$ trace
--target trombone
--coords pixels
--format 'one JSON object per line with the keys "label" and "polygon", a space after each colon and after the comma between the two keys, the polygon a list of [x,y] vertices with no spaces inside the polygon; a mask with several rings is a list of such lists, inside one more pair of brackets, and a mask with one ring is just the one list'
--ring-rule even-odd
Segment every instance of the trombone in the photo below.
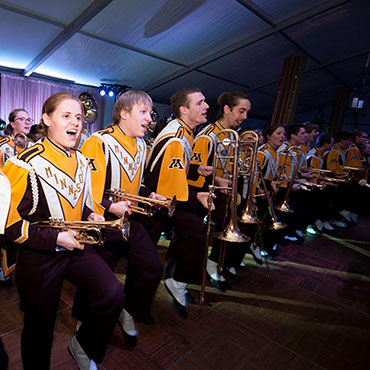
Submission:
{"label": "trombone", "polygon": [[[287,180],[288,184],[286,192],[284,197],[280,204],[274,206],[274,208],[282,212],[290,213],[294,213],[289,205],[290,194],[292,190],[300,165],[300,162],[302,154],[302,149],[297,146],[290,146],[285,153],[285,156],[283,164],[281,167],[280,175],[276,178],[280,178],[280,182],[279,186],[281,186],[282,180],[281,176],[284,169],[287,163],[288,157],[291,157],[291,165],[295,164],[294,170],[292,174],[290,179]],[[296,157],[296,161],[293,161],[293,157]]]}
{"label": "trombone", "polygon": [[[127,194],[122,190],[118,189],[112,190],[106,190],[104,194],[108,195],[110,200],[114,202],[125,201],[129,201],[133,203],[129,207],[133,212],[149,216],[150,218],[154,214],[157,208],[161,207],[166,208],[168,212],[168,216],[171,217],[176,209],[176,195],[172,199],[162,200],[152,199],[152,198],[135,195]],[[138,207],[140,206],[133,204],[137,202],[143,204],[143,207]]]}
{"label": "trombone", "polygon": [[126,211],[122,218],[112,221],[98,221],[94,222],[90,221],[66,221],[61,218],[54,217],[50,217],[48,221],[38,221],[31,224],[44,228],[48,227],[62,230],[70,229],[80,231],[74,237],[79,243],[99,246],[99,245],[103,244],[103,238],[101,230],[104,229],[116,230],[121,231],[124,242],[128,240],[130,233],[130,222],[128,213]]}
{"label": "trombone", "polygon": [[230,210],[230,218],[226,227],[222,232],[215,234],[218,239],[229,242],[246,242],[251,239],[240,232],[237,222],[237,183],[239,172],[239,162],[240,140],[238,133],[231,129],[224,129],[217,134],[215,140],[215,152],[213,160],[213,174],[211,187],[212,191],[223,188],[215,186],[215,180],[217,168],[219,168],[219,162],[224,162],[224,168],[230,164],[232,168],[231,169],[230,179],[231,183],[227,189],[229,193],[227,210]]}
{"label": "trombone", "polygon": [[[214,148],[212,182],[209,186],[207,224],[206,242],[205,243],[200,298],[201,305],[204,303],[206,273],[206,269],[208,254],[208,250],[211,238],[211,224],[212,202],[212,197],[216,190],[227,190],[229,194],[226,209],[225,221],[228,217],[228,223],[224,230],[213,235],[224,242],[233,242],[241,243],[249,241],[249,237],[244,235],[240,230],[237,223],[237,184],[239,169],[239,148],[240,142],[238,133],[231,129],[224,129],[219,132],[213,140]],[[228,187],[222,187],[215,185],[216,171],[222,167],[225,171],[230,166],[230,179]],[[221,271],[224,261],[225,249],[223,243],[221,243],[220,254],[219,267]]]}
{"label": "trombone", "polygon": [[267,203],[267,210],[270,215],[272,223],[269,226],[269,230],[279,230],[284,228],[288,226],[288,225],[279,221],[274,210],[274,209],[271,198],[270,198],[265,179],[264,179],[261,167],[260,168],[260,163],[257,161],[258,170],[260,175],[261,182],[265,196]]}
{"label": "trombone", "polygon": [[258,224],[261,222],[254,214],[253,189],[254,184],[256,180],[256,166],[257,160],[258,142],[259,138],[258,134],[253,131],[244,131],[240,136],[241,153],[240,160],[240,165],[243,169],[239,171],[241,175],[248,176],[248,192],[246,201],[240,218],[239,219],[240,222],[251,224]]}

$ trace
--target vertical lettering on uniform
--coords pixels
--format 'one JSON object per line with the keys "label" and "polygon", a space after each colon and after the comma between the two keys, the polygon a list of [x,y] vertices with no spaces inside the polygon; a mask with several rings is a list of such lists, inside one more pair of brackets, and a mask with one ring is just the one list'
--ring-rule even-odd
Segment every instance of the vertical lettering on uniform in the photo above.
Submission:
{"label": "vertical lettering on uniform", "polygon": [[51,173],[51,169],[52,168],[48,167],[43,168],[45,169],[45,173],[47,178],[49,178],[53,176],[52,171]]}

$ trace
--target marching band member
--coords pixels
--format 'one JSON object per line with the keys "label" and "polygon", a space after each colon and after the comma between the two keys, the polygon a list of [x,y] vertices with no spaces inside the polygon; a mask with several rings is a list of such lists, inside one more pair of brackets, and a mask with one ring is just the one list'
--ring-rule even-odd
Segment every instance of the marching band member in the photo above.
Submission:
{"label": "marching band member", "polygon": [[90,171],[85,157],[79,152],[72,149],[82,126],[84,112],[81,102],[75,97],[66,93],[57,93],[48,98],[43,105],[41,125],[46,132],[46,137],[39,143],[19,155],[8,160],[3,169],[11,184],[12,194],[11,205],[6,230],[6,237],[18,244],[18,252],[15,277],[20,299],[21,309],[24,313],[24,323],[21,342],[22,361],[25,369],[49,369],[55,319],[64,279],[68,280],[82,290],[91,303],[91,307],[77,333],[70,341],[68,348],[80,369],[97,369],[96,364],[102,361],[111,336],[124,303],[124,294],[123,287],[92,246],[81,245],[75,238],[76,232],[72,230],[61,231],[48,227],[42,228],[32,223],[52,217],[56,217],[66,221],[77,221],[83,218],[94,222],[105,219],[93,212],[93,200],[91,190]]}
{"label": "marching band member", "polygon": [[[191,164],[191,166],[212,166],[215,153],[213,142],[219,132],[225,129],[232,129],[236,130],[247,119],[247,115],[251,107],[251,103],[243,91],[234,91],[232,92],[224,92],[219,96],[218,101],[221,116],[217,120],[200,131],[195,139]],[[231,248],[228,242],[226,246],[225,273],[236,281],[242,280],[237,273],[235,268],[239,267],[245,253],[245,244],[233,243]],[[221,290],[231,289],[231,285],[226,282],[224,277],[219,275],[217,271],[217,267],[219,258],[221,243],[219,239],[215,238],[211,254],[207,262],[207,271],[211,279],[211,283]],[[215,210],[212,214],[212,221],[216,222],[217,228],[220,232],[223,227],[223,224],[227,202],[227,196],[224,192],[218,191],[214,200]],[[199,175],[196,171],[190,171],[188,178],[189,184],[207,191],[207,187],[209,183],[204,176]],[[226,177],[229,164],[225,162],[223,166],[220,160],[216,175],[216,183],[221,186],[228,186],[229,181]]]}
{"label": "marching band member", "polygon": [[[188,185],[187,176],[192,154],[194,128],[206,122],[208,106],[203,95],[198,88],[188,88],[176,92],[171,98],[171,104],[173,112],[177,118],[168,123],[155,140],[150,153],[145,175],[144,182],[148,188],[169,198],[176,196],[178,201],[175,212],[171,219],[176,235],[172,239],[167,253],[164,271],[166,277],[165,284],[167,290],[172,297],[176,309],[182,317],[187,318],[186,303],[186,298],[191,299],[186,288],[188,283],[199,284],[201,279],[205,242],[206,226],[196,212],[196,206],[207,208],[208,193],[198,191]],[[169,220],[165,217],[153,219],[149,232],[155,245]],[[204,175],[209,175],[212,171],[206,166],[200,166],[198,170]]]}
{"label": "marching band member", "polygon": [[15,135],[20,134],[28,135],[33,121],[34,120],[30,118],[28,113],[23,109],[14,109],[9,115],[9,124],[5,127],[4,134],[9,135],[0,141],[1,161],[1,167],[3,167],[8,158],[11,156],[19,154],[24,150],[29,147],[33,145],[33,141],[25,137],[24,147],[21,147],[14,143]]}
{"label": "marching band member", "polygon": [[[294,147],[305,148],[307,135],[303,124],[293,124],[286,127],[287,141],[282,144],[278,149],[279,155],[279,167],[285,166],[282,169],[282,173],[286,176],[288,181],[294,181],[293,176],[295,171],[305,165],[306,159],[303,150],[292,153],[286,158],[287,153],[289,153],[289,148]],[[285,238],[288,240],[302,242],[304,241],[303,232],[310,223],[311,214],[308,213],[310,206],[308,199],[307,193],[300,190],[300,184],[294,183],[292,190],[293,190],[290,196],[290,206],[294,212],[294,216],[286,213],[279,213],[279,219],[281,216],[282,220],[290,225],[287,229],[288,234]],[[283,191],[279,194],[282,195],[286,190],[287,183],[285,181],[279,186]],[[306,174],[302,174],[301,176],[310,177]]]}
{"label": "marching band member", "polygon": [[369,166],[368,157],[365,151],[365,147],[369,139],[368,133],[364,130],[355,130],[353,133],[353,142],[347,150],[346,153],[346,166],[351,167],[354,169],[359,169],[356,171],[354,170],[352,179],[349,183],[350,191],[353,196],[353,212],[352,212],[354,220],[357,221],[357,214],[367,214],[370,194],[368,187],[362,187],[358,186],[360,180],[364,179],[366,180],[368,176],[368,168]]}
{"label": "marching band member", "polygon": [[[0,217],[0,238],[3,238],[3,236],[10,206],[11,195],[11,191],[10,184],[6,176],[2,172],[0,168],[0,202],[1,206]],[[7,369],[8,365],[8,357],[3,346],[3,344],[0,337],[0,369]]]}
{"label": "marching band member", "polygon": [[[284,126],[271,126],[264,130],[263,135],[265,139],[266,143],[261,146],[258,151],[257,156],[261,170],[265,182],[268,189],[275,192],[277,191],[276,184],[276,177],[279,161],[279,154],[278,149],[283,144],[286,137]],[[277,251],[277,243],[280,237],[280,235],[274,231],[261,230],[261,236],[263,239],[263,251],[257,240],[252,244],[251,249],[254,256],[257,260],[257,262],[261,261],[262,256],[272,255],[270,256],[276,255]],[[267,216],[264,213],[268,212],[266,205],[262,205],[261,202],[258,202],[259,208],[259,213],[263,218]]]}
{"label": "marching band member", "polygon": [[[330,170],[337,175],[341,176],[345,178],[343,167],[347,165],[346,160],[346,152],[347,150],[353,142],[353,139],[351,133],[344,131],[339,131],[335,138],[335,143],[331,150],[325,154],[325,164],[324,169]],[[348,210],[352,208],[352,201],[353,195],[350,190],[346,185],[339,185],[337,190],[336,201],[336,205],[340,215],[341,215],[346,223],[351,224],[357,221],[357,215]]]}
{"label": "marching band member", "polygon": [[[323,194],[317,193],[318,199],[315,204],[316,209],[316,213],[319,217],[314,223],[315,227],[317,231],[322,232],[324,228],[327,231],[333,231],[334,229],[330,224],[329,219],[333,218],[332,209],[329,199],[332,199],[331,195],[333,190],[330,187],[323,190]],[[325,160],[324,156],[326,152],[330,151],[334,144],[334,137],[327,133],[319,136],[317,140],[317,144],[316,147],[310,150],[307,155],[307,164],[308,168],[320,170],[324,168]],[[318,178],[314,178],[309,181],[316,183],[318,183]],[[342,226],[339,221],[332,221],[337,222],[337,226]]]}
{"label": "marching band member", "polygon": [[[115,104],[113,112],[113,124],[106,128],[93,134],[90,138],[85,141],[81,149],[83,154],[88,158],[91,169],[94,199],[100,203],[105,209],[105,215],[108,220],[120,218],[127,212],[131,213],[129,202],[123,200],[113,203],[105,192],[121,189],[127,194],[142,195],[154,199],[165,200],[166,198],[150,191],[141,184],[145,166],[146,148],[144,137],[151,121],[152,101],[149,95],[141,91],[127,91],[121,95]],[[135,345],[137,332],[133,317],[148,324],[155,323],[150,314],[151,304],[162,275],[162,267],[155,247],[143,226],[132,216],[129,241],[124,243],[120,232],[106,232],[106,241],[97,251],[113,271],[122,256],[126,256],[128,260],[127,273],[125,284],[126,304],[119,318],[119,324],[123,331],[125,337],[130,345]],[[74,316],[78,318],[83,316],[84,306],[77,295],[73,311]]]}
{"label": "marching band member", "polygon": [[319,130],[319,125],[315,123],[307,122],[304,127],[306,132],[306,143],[301,145],[302,150],[303,150],[306,155],[311,150],[312,146],[315,146],[317,137],[318,137],[320,133]]}

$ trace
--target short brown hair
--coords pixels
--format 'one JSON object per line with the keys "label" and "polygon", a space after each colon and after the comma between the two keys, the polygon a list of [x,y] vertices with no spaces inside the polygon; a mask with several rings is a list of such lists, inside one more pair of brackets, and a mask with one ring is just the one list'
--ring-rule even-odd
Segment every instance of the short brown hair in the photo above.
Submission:
{"label": "short brown hair", "polygon": [[140,91],[135,91],[127,91],[120,95],[114,106],[113,113],[113,124],[118,124],[120,121],[120,112],[123,110],[130,112],[135,104],[141,103],[145,104],[149,103],[152,107],[153,103],[151,98],[146,92]]}
{"label": "short brown hair", "polygon": [[28,112],[24,109],[16,108],[18,109],[15,109],[10,113],[8,118],[9,122],[7,126],[5,127],[4,132],[5,135],[9,135],[13,133],[14,130],[10,123],[15,121],[13,120],[15,120],[18,113],[21,112],[26,112],[28,115]]}
{"label": "short brown hair", "polygon": [[319,131],[319,125],[315,123],[309,122],[305,122],[304,125],[306,126],[304,126],[307,133],[310,133],[315,130]]}
{"label": "short brown hair", "polygon": [[[58,106],[63,100],[70,99],[77,101],[80,104],[83,117],[83,121],[84,121],[85,111],[84,107],[81,101],[75,96],[69,93],[65,92],[61,92],[52,95],[44,102],[42,110],[42,114],[46,113],[46,114],[50,116],[57,108]],[[41,118],[38,129],[44,136],[46,136],[48,132],[48,126],[44,124],[43,118]]]}
{"label": "short brown hair", "polygon": [[170,100],[171,104],[172,110],[176,118],[180,118],[181,113],[180,112],[180,107],[183,106],[189,108],[189,102],[188,97],[189,95],[195,93],[200,92],[202,91],[198,88],[185,88],[178,91],[172,95]]}

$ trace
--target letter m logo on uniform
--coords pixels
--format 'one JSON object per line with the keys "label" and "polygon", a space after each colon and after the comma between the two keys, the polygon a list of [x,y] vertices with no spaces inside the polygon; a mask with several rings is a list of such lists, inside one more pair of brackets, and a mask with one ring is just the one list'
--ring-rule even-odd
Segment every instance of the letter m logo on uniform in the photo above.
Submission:
{"label": "letter m logo on uniform", "polygon": [[96,168],[94,161],[96,160],[93,158],[87,158],[87,162],[90,168],[90,170],[96,172],[97,170],[97,166]]}
{"label": "letter m logo on uniform", "polygon": [[184,166],[183,166],[181,158],[173,158],[171,163],[170,164],[168,168],[171,169],[177,168],[178,169],[183,170],[184,168]]}
{"label": "letter m logo on uniform", "polygon": [[202,161],[201,158],[201,153],[193,153],[191,159],[191,161],[201,162]]}

